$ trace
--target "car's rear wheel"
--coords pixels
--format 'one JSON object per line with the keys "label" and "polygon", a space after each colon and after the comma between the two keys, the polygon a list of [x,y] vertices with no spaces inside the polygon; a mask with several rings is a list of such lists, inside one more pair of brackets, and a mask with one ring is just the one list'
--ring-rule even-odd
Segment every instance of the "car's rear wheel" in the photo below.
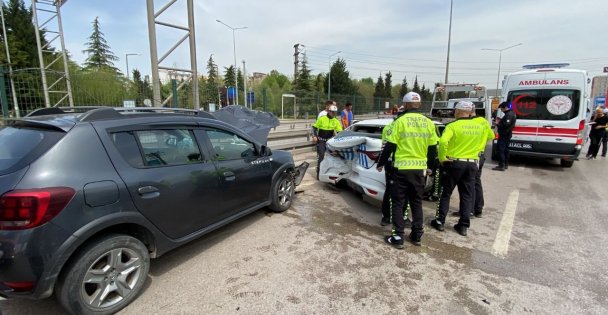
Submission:
{"label": "car's rear wheel", "polygon": [[560,159],[560,165],[563,167],[567,168],[571,168],[573,166],[574,160],[570,160]]}
{"label": "car's rear wheel", "polygon": [[72,314],[114,314],[126,306],[137,297],[147,277],[150,258],[146,246],[139,240],[130,236],[122,235],[109,235],[86,246],[75,258],[67,268],[63,271],[58,283],[56,293],[60,303]]}
{"label": "car's rear wheel", "polygon": [[271,198],[272,198],[271,203],[269,207],[272,211],[277,212],[281,212],[285,211],[290,208],[293,201],[294,194],[295,190],[295,184],[293,176],[290,172],[284,172],[278,179],[275,184],[272,191]]}

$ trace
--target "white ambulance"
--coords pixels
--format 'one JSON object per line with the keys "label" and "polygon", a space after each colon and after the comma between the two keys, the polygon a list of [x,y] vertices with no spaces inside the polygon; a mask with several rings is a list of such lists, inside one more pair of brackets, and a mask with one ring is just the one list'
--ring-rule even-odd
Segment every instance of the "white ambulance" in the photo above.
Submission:
{"label": "white ambulance", "polygon": [[[592,110],[589,100],[589,92],[590,80],[586,71],[571,69],[563,69],[569,64],[543,64],[523,66],[525,70],[506,75],[503,82],[502,99],[506,101],[517,116],[517,120],[509,147],[511,155],[518,155],[560,159],[562,167],[571,167],[581,152],[589,126],[587,125]],[[492,155],[494,160],[496,156],[496,140],[494,140]]]}

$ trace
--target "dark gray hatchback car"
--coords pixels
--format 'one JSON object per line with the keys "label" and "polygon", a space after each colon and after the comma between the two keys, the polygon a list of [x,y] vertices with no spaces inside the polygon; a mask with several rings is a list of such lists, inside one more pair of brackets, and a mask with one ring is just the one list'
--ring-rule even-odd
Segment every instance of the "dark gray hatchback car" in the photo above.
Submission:
{"label": "dark gray hatchback car", "polygon": [[77,314],[114,314],[136,298],[147,277],[150,260],[217,228],[264,207],[280,213],[291,206],[295,186],[299,184],[307,168],[306,162],[296,168],[290,152],[273,151],[249,134],[204,112],[145,108],[139,109],[98,108],[75,112],[52,108],[35,111],[25,118],[2,121],[0,127],[0,295],[7,297],[46,298],[54,293],[60,302],[69,312]]}

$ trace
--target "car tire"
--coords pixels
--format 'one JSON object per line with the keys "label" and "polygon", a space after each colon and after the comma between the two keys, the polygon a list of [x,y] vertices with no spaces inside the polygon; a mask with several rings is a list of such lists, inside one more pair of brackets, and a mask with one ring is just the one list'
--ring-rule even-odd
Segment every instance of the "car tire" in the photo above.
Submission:
{"label": "car tire", "polygon": [[574,160],[570,160],[560,159],[560,165],[563,167],[567,168],[571,168],[573,166]]}
{"label": "car tire", "polygon": [[273,212],[283,212],[290,208],[293,201],[295,190],[295,184],[293,176],[290,172],[285,172],[279,176],[273,187],[271,194],[271,203],[269,207]]}
{"label": "car tire", "polygon": [[150,261],[148,249],[142,242],[131,236],[114,234],[102,238],[84,247],[63,271],[56,288],[56,296],[62,306],[72,314],[113,314],[125,307],[137,297],[147,278]]}

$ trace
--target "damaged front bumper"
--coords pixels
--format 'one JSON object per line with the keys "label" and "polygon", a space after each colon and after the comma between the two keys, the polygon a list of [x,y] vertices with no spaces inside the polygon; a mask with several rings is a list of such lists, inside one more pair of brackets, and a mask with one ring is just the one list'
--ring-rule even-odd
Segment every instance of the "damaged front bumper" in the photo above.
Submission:
{"label": "damaged front bumper", "polygon": [[300,184],[309,166],[309,163],[307,162],[302,162],[301,164],[294,169],[294,182],[296,186]]}

